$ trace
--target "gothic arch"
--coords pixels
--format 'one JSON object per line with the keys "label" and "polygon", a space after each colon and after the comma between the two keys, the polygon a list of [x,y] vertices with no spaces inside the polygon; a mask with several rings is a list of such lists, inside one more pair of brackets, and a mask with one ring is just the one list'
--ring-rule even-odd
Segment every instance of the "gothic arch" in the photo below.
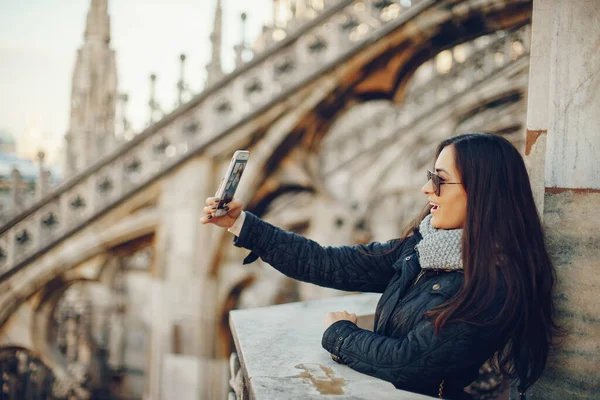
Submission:
{"label": "gothic arch", "polygon": [[[402,220],[400,225],[404,226],[418,214],[422,206],[420,189],[424,179],[421,170],[432,162],[436,146],[442,140],[464,129],[503,134],[518,147],[524,142],[525,100],[528,75],[528,59],[525,45],[521,42],[529,33],[526,27],[515,31],[505,32],[478,38],[475,44],[468,42],[462,46],[470,46],[472,57],[480,57],[480,53],[490,58],[497,68],[482,81],[451,97],[452,102],[444,101],[423,118],[412,119],[410,125],[402,122],[405,116],[413,113],[423,102],[432,100],[448,91],[445,85],[453,85],[463,79],[451,69],[447,69],[440,75],[434,75],[434,85],[418,85],[413,77],[407,85],[407,96],[404,103],[384,114],[381,120],[388,120],[384,128],[392,131],[388,136],[384,132],[381,145],[370,145],[366,142],[378,141],[377,135],[383,133],[381,127],[373,127],[376,133],[360,127],[362,117],[368,120],[368,114],[362,111],[370,102],[355,106],[351,109],[360,117],[347,130],[346,134],[332,146],[328,142],[336,140],[338,125],[349,125],[344,122],[348,111],[336,120],[321,144],[342,159],[347,159],[333,176],[327,179],[338,185],[345,174],[348,181],[359,189],[336,196],[343,202],[353,201],[353,194],[360,193],[358,212],[363,213],[369,226],[379,226],[373,222],[379,208],[385,208],[385,218],[390,219],[391,211],[400,208],[407,210],[394,214],[393,220]],[[353,147],[361,150],[354,158],[341,155],[351,141]],[[402,183],[399,187],[390,187],[390,180],[400,175]],[[388,236],[398,236],[403,229],[393,229]],[[432,60],[421,67],[430,69],[436,67]],[[418,69],[415,75],[421,78],[423,69]],[[447,77],[438,82],[445,73]],[[415,198],[410,201],[406,199],[411,196]],[[324,172],[332,169],[326,166]],[[376,234],[377,239],[385,238]],[[519,51],[512,54],[513,48]]]}
{"label": "gothic arch", "polygon": [[221,316],[220,317],[217,331],[218,349],[217,357],[222,358],[228,358],[231,353],[235,350],[235,345],[229,324],[229,312],[238,308],[238,305],[242,292],[249,287],[255,282],[256,277],[252,275],[246,277],[233,286],[229,291],[217,315]]}
{"label": "gothic arch", "polygon": [[[34,266],[43,266],[45,272],[42,276],[27,274],[26,270],[17,272],[17,274],[23,273],[27,277],[27,281],[17,288],[11,288],[0,295],[0,302],[5,306],[0,309],[0,328],[20,305],[58,276],[78,266],[83,262],[101,254],[106,254],[107,250],[122,244],[153,233],[158,223],[158,210],[144,209],[119,221],[105,231],[106,235],[97,236],[97,240],[92,242],[83,235],[79,237],[73,236],[68,246],[61,252],[56,249],[51,257],[44,255],[40,256]],[[72,256],[73,249],[77,249],[77,257]]]}
{"label": "gothic arch", "polygon": [[[531,2],[524,0],[505,1],[502,7],[495,7],[481,3],[465,5],[469,12],[455,13],[454,7],[448,7],[453,12],[441,12],[434,6],[422,12],[371,44],[361,60],[350,58],[339,78],[338,86],[291,130],[286,138],[272,153],[266,165],[279,165],[279,161],[293,150],[302,149],[309,158],[317,151],[334,123],[343,113],[354,105],[376,99],[386,99],[400,104],[404,99],[408,82],[418,67],[437,54],[456,45],[496,31],[520,27],[531,21]],[[250,203],[259,204],[265,191],[261,186]],[[265,181],[269,180],[275,171],[265,167]],[[268,182],[272,189],[273,182]]]}
{"label": "gothic arch", "polygon": [[[95,278],[88,278],[86,271],[71,270],[47,284],[41,291],[38,304],[34,309],[31,326],[31,334],[35,350],[42,355],[48,366],[62,376],[68,376],[70,382],[80,386],[80,390],[88,390],[93,393],[98,390],[107,390],[107,380],[111,380],[109,386],[115,388],[123,383],[123,375],[115,368],[113,359],[126,360],[119,355],[111,353],[117,348],[110,343],[113,339],[115,315],[118,321],[129,307],[131,296],[127,294],[126,284],[127,280],[126,273],[133,268],[130,264],[136,260],[124,258],[148,247],[147,240],[143,238],[132,245],[132,249],[116,248],[98,269]],[[59,338],[64,339],[65,335],[54,330],[61,327],[60,320],[59,307],[69,293],[69,289],[74,290],[76,285],[85,285],[78,288],[88,303],[89,311],[83,322],[88,318],[88,325],[82,327],[84,334],[79,340],[83,340],[78,346],[78,352],[84,351],[81,355],[84,368],[71,369],[77,367],[79,362],[74,364],[69,362],[69,350],[61,349]],[[117,324],[120,331],[123,350],[127,340],[122,326]],[[107,373],[109,366],[116,375]],[[70,310],[74,305],[72,301],[67,306]],[[85,303],[79,306],[86,307]]]}

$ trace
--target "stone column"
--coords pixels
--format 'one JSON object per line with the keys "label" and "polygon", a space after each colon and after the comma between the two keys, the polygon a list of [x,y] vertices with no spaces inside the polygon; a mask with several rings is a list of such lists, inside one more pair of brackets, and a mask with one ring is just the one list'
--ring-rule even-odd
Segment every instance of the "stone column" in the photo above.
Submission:
{"label": "stone column", "polygon": [[42,150],[38,152],[39,170],[35,188],[35,197],[37,201],[43,198],[47,191],[46,172],[44,165],[45,154]]}
{"label": "stone column", "polygon": [[[334,199],[322,197],[314,200],[313,217],[310,223],[310,228],[305,236],[324,246],[334,246],[347,245],[352,243],[353,228],[355,222],[350,212],[341,204]],[[310,283],[299,282],[299,293],[302,301],[313,300],[348,294],[349,293],[319,286]]]}
{"label": "stone column", "polygon": [[558,274],[556,301],[560,323],[569,331],[562,346],[552,352],[544,376],[529,393],[530,399],[586,399],[599,394],[598,366],[600,362],[600,310],[597,299],[600,285],[600,220],[597,209],[600,204],[600,70],[600,2],[581,0],[534,0],[530,73],[528,105],[526,159],[538,208],[543,218],[548,247]]}
{"label": "stone column", "polygon": [[11,188],[10,205],[10,209],[11,217],[14,217],[19,212],[21,208],[21,204],[20,202],[21,198],[20,193],[21,195],[21,175],[19,171],[16,167],[13,167],[11,174]]}
{"label": "stone column", "polygon": [[74,175],[76,170],[76,162],[74,154],[74,148],[73,137],[71,133],[67,133],[64,138],[66,147],[64,165],[65,167],[64,180],[66,180]]}
{"label": "stone column", "polygon": [[[211,239],[215,236],[215,226],[199,224],[205,198],[214,194],[215,184],[212,161],[206,158],[190,160],[163,181],[160,202],[161,218],[160,229],[157,233],[155,275],[153,284],[151,346],[149,385],[149,398],[154,400],[163,399],[195,400],[226,397],[226,383],[220,392],[213,374],[220,369],[220,364],[225,365],[225,376],[227,360],[215,360],[215,316],[217,311],[216,296],[217,282],[206,260],[212,260],[214,250]],[[210,393],[219,393],[216,397]]]}

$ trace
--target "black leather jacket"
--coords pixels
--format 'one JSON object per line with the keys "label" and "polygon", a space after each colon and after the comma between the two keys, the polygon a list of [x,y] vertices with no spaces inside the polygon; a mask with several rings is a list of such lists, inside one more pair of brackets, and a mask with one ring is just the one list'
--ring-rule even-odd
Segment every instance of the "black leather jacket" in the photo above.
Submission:
{"label": "black leather jacket", "polygon": [[[479,368],[494,352],[503,347],[508,336],[493,326],[481,326],[459,322],[448,322],[437,337],[434,333],[433,324],[423,313],[445,302],[458,292],[464,281],[463,271],[421,270],[415,246],[422,236],[417,232],[400,243],[396,240],[385,243],[372,243],[367,245],[324,247],[313,241],[271,225],[246,211],[246,218],[239,237],[234,238],[234,245],[253,251],[243,262],[248,263],[259,257],[289,277],[323,286],[347,291],[383,293],[375,313],[374,332],[361,329],[349,321],[337,321],[324,332],[322,346],[341,362],[358,371],[391,382],[396,388],[438,397],[441,383],[444,399],[470,399],[464,390],[477,376]],[[504,290],[500,289],[491,312],[481,316],[481,321],[490,321],[500,309],[504,301]]]}

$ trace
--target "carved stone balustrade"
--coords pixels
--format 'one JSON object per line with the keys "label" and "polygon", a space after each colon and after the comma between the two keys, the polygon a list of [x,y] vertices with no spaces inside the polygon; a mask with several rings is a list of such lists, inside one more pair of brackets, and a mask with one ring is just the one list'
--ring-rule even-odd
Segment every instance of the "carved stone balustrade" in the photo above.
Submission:
{"label": "carved stone balustrade", "polygon": [[[237,129],[253,121],[265,125],[270,124],[270,117],[260,118],[286,101],[290,96],[362,52],[372,48],[374,43],[409,23],[413,23],[423,14],[419,27],[424,35],[447,20],[461,17],[461,13],[481,7],[491,10],[488,3],[477,0],[453,1],[419,0],[375,1],[353,0],[340,0],[335,3],[327,1],[327,6],[312,19],[284,36],[278,44],[262,53],[149,127],[135,138],[58,187],[54,191],[23,210],[0,228],[0,279],[6,278],[26,265],[36,257],[64,240],[130,197],[195,156],[206,152],[215,144]],[[527,0],[501,0],[493,8],[499,8],[503,4],[527,5]],[[387,139],[379,141],[384,147],[388,144]],[[489,67],[484,64],[484,76]],[[346,160],[336,160],[340,166]]]}
{"label": "carved stone balustrade", "polygon": [[229,399],[245,400],[250,399],[262,400],[273,399],[321,399],[334,394],[336,399],[382,399],[406,400],[433,399],[430,397],[396,389],[391,383],[357,372],[346,366],[333,361],[327,351],[322,348],[321,340],[324,329],[323,321],[327,312],[339,310],[347,310],[359,316],[358,326],[372,330],[373,324],[373,313],[380,295],[376,294],[360,294],[244,310],[235,310],[230,313],[230,324],[238,354],[231,357],[232,376],[230,382],[237,394],[230,394]]}
{"label": "carved stone balustrade", "polygon": [[[485,82],[491,80],[495,75],[508,74],[529,63],[530,37],[530,26],[526,25],[516,30],[497,32],[457,46],[453,52],[443,53],[450,58],[442,64],[435,58],[423,63],[416,72],[406,90],[404,102],[396,108],[390,108],[377,117],[386,123],[378,129],[377,136],[364,134],[371,128],[373,121],[369,119],[357,124],[352,131],[339,138],[326,141],[323,174],[328,175],[333,173],[371,152],[388,147],[399,140],[402,134],[408,131],[414,132],[414,126],[420,121],[426,120],[437,110],[448,105],[457,104],[459,98],[467,96]],[[367,143],[370,136],[373,140]]]}
{"label": "carved stone balustrade", "polygon": [[362,48],[371,40],[378,38],[434,4],[433,0],[399,1],[382,8],[377,3],[358,0],[340,0],[326,8],[313,19],[290,33],[276,46],[258,56],[151,126],[121,148],[105,157],[17,215],[0,228],[0,278],[11,275],[35,257],[81,229],[87,224],[136,192],[167,173],[173,168],[199,153],[235,128],[276,104],[326,71],[341,63],[348,57]]}

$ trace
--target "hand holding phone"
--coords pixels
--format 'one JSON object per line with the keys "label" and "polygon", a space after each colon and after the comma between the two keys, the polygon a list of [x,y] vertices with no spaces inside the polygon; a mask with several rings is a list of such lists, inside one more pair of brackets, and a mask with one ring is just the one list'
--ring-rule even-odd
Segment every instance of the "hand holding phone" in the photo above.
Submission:
{"label": "hand holding phone", "polygon": [[205,201],[205,206],[202,210],[203,215],[200,220],[201,225],[211,223],[219,227],[227,229],[231,228],[243,211],[244,206],[241,200],[235,198],[223,208],[227,211],[227,214],[220,217],[215,217],[214,212],[218,203],[217,199],[214,197],[208,197]]}
{"label": "hand holding phone", "polygon": [[216,210],[213,215],[219,217],[227,214],[227,211],[222,208],[230,202],[233,198],[246,165],[249,158],[249,151],[243,150],[237,150],[234,154],[224,177],[215,195],[216,198],[220,199]]}

